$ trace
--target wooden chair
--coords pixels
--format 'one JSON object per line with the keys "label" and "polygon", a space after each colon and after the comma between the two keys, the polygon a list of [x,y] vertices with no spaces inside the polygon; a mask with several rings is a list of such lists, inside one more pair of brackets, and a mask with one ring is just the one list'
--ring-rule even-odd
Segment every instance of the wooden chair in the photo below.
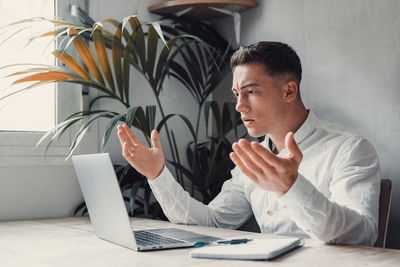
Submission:
{"label": "wooden chair", "polygon": [[391,180],[387,179],[381,179],[381,184],[379,202],[379,212],[378,233],[378,237],[374,246],[375,247],[385,248],[386,240],[387,229],[391,203],[392,191],[392,184]]}

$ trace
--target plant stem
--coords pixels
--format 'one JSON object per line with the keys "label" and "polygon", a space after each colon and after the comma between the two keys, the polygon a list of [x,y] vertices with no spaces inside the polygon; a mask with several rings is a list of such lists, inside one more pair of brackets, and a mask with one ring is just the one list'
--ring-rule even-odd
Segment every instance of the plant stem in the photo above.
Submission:
{"label": "plant stem", "polygon": [[[202,107],[202,103],[200,103],[198,107],[198,113],[196,123],[196,127],[194,143],[193,151],[194,153],[192,167],[193,172],[194,174],[196,170],[197,160],[197,149],[198,139],[198,135],[200,120],[201,111]],[[192,185],[191,190],[191,194],[193,197],[194,191],[194,189]]]}
{"label": "plant stem", "polygon": [[214,164],[214,160],[215,162],[216,155],[218,151],[219,147],[223,140],[223,137],[220,137],[213,153],[210,163],[209,170],[207,176],[207,182],[210,178],[210,177]]}
{"label": "plant stem", "polygon": [[[176,151],[178,151],[178,148],[176,143],[176,139],[173,131],[171,131],[172,139],[175,150]],[[182,186],[184,189],[184,182],[183,177],[180,172],[178,178],[180,182],[179,182]],[[179,166],[181,166],[180,157],[179,159],[179,155],[177,152],[176,156],[177,158],[177,162]]]}
{"label": "plant stem", "polygon": [[[170,135],[168,125],[166,120],[165,123],[165,129],[167,136],[167,138],[171,152],[172,156],[173,162],[177,162],[177,161],[176,157],[180,155],[178,155],[179,152],[175,150],[172,144],[171,137]],[[157,96],[156,88],[152,86],[152,85],[149,80],[149,82],[150,84],[159,108],[160,110],[161,116],[164,121],[165,117],[165,114],[162,107],[160,100],[158,94]],[[183,178],[179,170],[175,165],[175,170],[178,180],[182,182],[183,184]],[[182,186],[184,185],[182,184],[181,184]]]}
{"label": "plant stem", "polygon": [[147,142],[149,147],[151,147],[151,142],[149,138],[145,133],[145,131],[142,131],[143,134]]}

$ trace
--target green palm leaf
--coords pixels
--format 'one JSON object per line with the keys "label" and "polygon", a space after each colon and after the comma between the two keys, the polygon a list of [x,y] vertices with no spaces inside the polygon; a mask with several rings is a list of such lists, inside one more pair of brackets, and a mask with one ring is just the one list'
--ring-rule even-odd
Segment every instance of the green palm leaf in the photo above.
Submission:
{"label": "green palm leaf", "polygon": [[224,104],[224,108],[226,104],[226,109],[229,113],[229,117],[231,122],[232,127],[234,130],[235,135],[236,139],[238,139],[237,130],[237,128],[242,122],[241,118],[239,114],[236,110],[236,103],[231,102],[227,102],[225,103]]}
{"label": "green palm leaf", "polygon": [[114,117],[117,113],[106,111],[95,115],[91,117],[83,124],[74,137],[71,143],[68,154],[66,158],[66,160],[70,158],[74,151],[82,140],[84,136],[92,124],[98,119],[102,117]]}
{"label": "green palm leaf", "polygon": [[187,117],[181,114],[170,114],[165,117],[165,118],[160,121],[156,129],[159,133],[160,132],[162,128],[166,123],[169,119],[175,116],[177,116],[180,118],[181,118],[188,128],[194,140],[195,138],[195,132],[191,122],[190,121]]}
{"label": "green palm leaf", "polygon": [[146,56],[145,39],[142,27],[140,22],[136,16],[132,16],[134,17],[130,17],[128,21],[131,27],[132,31],[132,37],[135,41],[135,47],[136,53],[138,56],[140,60],[142,68],[142,70],[145,69],[146,63]]}
{"label": "green palm leaf", "polygon": [[214,100],[213,101],[209,101],[205,102],[204,110],[206,126],[206,131],[208,134],[208,126],[209,114],[211,108],[211,110],[214,118],[216,122],[217,132],[219,137],[223,136],[222,123],[221,112],[220,112],[218,103]]}
{"label": "green palm leaf", "polygon": [[139,190],[143,185],[145,182],[145,180],[140,180],[142,181],[135,181],[132,185],[130,193],[130,198],[129,209],[132,216],[135,209],[135,201],[137,194]]}
{"label": "green palm leaf", "polygon": [[126,125],[131,128],[134,122],[135,116],[136,118],[136,114],[141,108],[142,112],[143,112],[142,108],[138,106],[134,106],[129,108],[126,114]]}
{"label": "green palm leaf", "polygon": [[[44,141],[45,140],[51,135],[55,136],[59,136],[61,133],[60,129],[62,129],[66,126],[69,126],[71,122],[72,123],[81,119],[82,118],[76,117],[63,121],[62,123],[58,124],[51,130],[45,133],[41,138],[36,144],[34,149],[36,150]],[[52,139],[53,141],[53,138]]]}
{"label": "green palm leaf", "polygon": [[148,129],[149,137],[151,133],[151,132],[154,128],[155,122],[156,110],[156,106],[154,105],[149,105],[151,106],[146,106],[146,117]]}
{"label": "green palm leaf", "polygon": [[54,141],[59,139],[64,133],[67,129],[69,129],[72,125],[89,116],[95,114],[100,113],[105,111],[103,110],[96,110],[94,111],[83,111],[77,112],[67,117],[63,122],[58,124],[51,130],[44,134],[40,140],[36,143],[35,149],[45,140],[51,135],[52,135],[52,137],[48,143],[46,147],[46,152]]}
{"label": "green palm leaf", "polygon": [[102,99],[108,98],[110,99],[119,100],[119,98],[112,95],[102,95],[98,96],[90,100],[89,107],[88,109],[91,110],[94,104],[98,101]]}
{"label": "green palm leaf", "polygon": [[123,118],[125,118],[125,114],[118,114],[111,119],[106,128],[102,139],[102,151],[104,151],[106,144],[110,136],[112,131],[117,123],[120,121],[122,121]]}
{"label": "green palm leaf", "polygon": [[154,73],[155,60],[157,52],[158,35],[154,29],[153,25],[150,25],[148,30],[147,37],[147,59],[146,72],[151,83],[154,82],[154,78],[153,71]]}

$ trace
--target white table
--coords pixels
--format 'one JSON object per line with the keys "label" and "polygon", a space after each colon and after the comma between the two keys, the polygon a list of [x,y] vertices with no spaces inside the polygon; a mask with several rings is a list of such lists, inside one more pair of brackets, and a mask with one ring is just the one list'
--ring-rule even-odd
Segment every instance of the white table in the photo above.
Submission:
{"label": "white table", "polygon": [[[359,246],[329,245],[313,240],[306,240],[305,246],[295,250],[273,261],[244,261],[224,260],[194,259],[189,257],[189,251],[194,248],[184,249],[175,249],[145,252],[138,252],[130,250],[97,238],[87,217],[70,217],[55,219],[4,222],[0,222],[0,266],[149,266],[171,267],[176,266],[202,266],[206,267],[219,266],[239,267],[256,266],[332,266],[338,267],[351,266],[400,266],[400,250],[383,249]],[[270,236],[254,233],[197,226],[178,225],[162,221],[135,218],[130,221],[137,229],[160,228],[180,228],[224,238],[240,237],[261,238],[274,238]]]}

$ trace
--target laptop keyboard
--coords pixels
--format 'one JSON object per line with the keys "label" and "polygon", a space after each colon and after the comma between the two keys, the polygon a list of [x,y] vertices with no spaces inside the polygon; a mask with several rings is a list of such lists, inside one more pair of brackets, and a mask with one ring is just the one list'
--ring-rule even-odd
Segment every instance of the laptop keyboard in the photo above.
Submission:
{"label": "laptop keyboard", "polygon": [[150,232],[145,231],[141,230],[143,231],[133,231],[137,244],[140,245],[144,246],[151,245],[163,245],[167,244],[184,243],[184,241],[179,240],[163,236]]}

